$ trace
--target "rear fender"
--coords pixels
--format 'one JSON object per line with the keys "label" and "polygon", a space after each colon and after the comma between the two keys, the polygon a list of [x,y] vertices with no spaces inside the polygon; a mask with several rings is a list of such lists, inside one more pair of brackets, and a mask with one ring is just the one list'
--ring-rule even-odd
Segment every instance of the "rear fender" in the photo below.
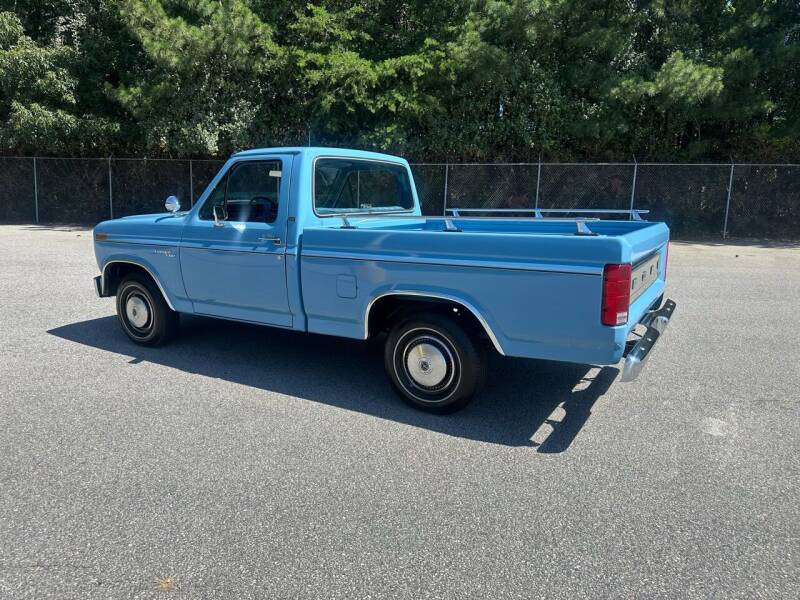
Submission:
{"label": "rear fender", "polygon": [[431,299],[436,300],[445,300],[461,307],[465,310],[472,314],[481,326],[488,337],[499,354],[506,355],[494,332],[483,313],[472,303],[452,294],[437,292],[418,291],[408,290],[392,290],[379,293],[372,298],[367,305],[364,316],[364,339],[369,338],[369,324],[370,314],[374,306],[380,299],[392,296],[399,297],[408,297],[417,300]]}

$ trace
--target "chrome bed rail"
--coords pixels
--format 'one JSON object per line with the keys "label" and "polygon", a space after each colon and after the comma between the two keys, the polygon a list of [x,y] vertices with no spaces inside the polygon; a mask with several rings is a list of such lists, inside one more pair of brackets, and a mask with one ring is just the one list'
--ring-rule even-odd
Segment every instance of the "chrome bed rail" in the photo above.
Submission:
{"label": "chrome bed rail", "polygon": [[630,219],[636,221],[642,221],[641,215],[650,213],[650,210],[628,209],[590,209],[542,208],[525,209],[509,208],[456,208],[448,207],[444,211],[453,213],[453,216],[459,217],[462,213],[466,214],[483,213],[532,213],[536,219],[544,219],[546,214],[620,214],[629,215]]}
{"label": "chrome bed rail", "polygon": [[600,221],[599,217],[546,217],[545,214],[565,215],[569,214],[588,215],[600,215],[613,214],[628,215],[630,220],[637,221],[643,221],[641,215],[649,213],[649,210],[607,209],[554,209],[474,208],[454,208],[450,207],[445,209],[445,215],[412,215],[405,211],[393,211],[382,213],[359,212],[355,211],[317,215],[320,218],[338,218],[342,220],[342,229],[354,229],[351,219],[395,219],[399,220],[416,219],[423,219],[429,221],[443,221],[443,231],[450,232],[458,232],[463,231],[454,224],[453,219],[458,219],[462,221],[488,221],[517,220],[521,217],[491,216],[464,216],[468,214],[477,214],[496,213],[500,215],[509,214],[530,213],[533,220],[542,220],[550,222],[566,222],[575,223],[576,227],[575,235],[588,236],[595,235],[585,223]]}

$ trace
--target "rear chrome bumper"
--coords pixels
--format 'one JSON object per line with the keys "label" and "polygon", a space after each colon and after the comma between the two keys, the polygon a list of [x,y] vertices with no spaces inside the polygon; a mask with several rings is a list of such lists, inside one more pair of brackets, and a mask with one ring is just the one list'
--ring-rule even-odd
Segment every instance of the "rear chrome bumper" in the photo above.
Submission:
{"label": "rear chrome bumper", "polygon": [[648,311],[638,323],[647,327],[643,336],[637,341],[626,355],[621,381],[625,382],[635,380],[642,370],[656,343],[662,336],[676,307],[676,303],[669,298],[659,309]]}

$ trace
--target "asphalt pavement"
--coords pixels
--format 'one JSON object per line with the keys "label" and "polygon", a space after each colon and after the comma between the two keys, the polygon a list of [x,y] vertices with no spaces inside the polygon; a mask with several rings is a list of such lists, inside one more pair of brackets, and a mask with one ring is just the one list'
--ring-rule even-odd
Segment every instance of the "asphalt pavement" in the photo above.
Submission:
{"label": "asphalt pavement", "polygon": [[115,318],[113,299],[96,299],[91,280],[97,273],[89,229],[2,225],[0,239],[0,599],[181,598],[800,598],[800,335],[800,245],[745,243],[672,244],[667,293],[679,304],[670,327],[638,381],[622,384],[617,369],[492,357],[488,387],[467,410],[447,417],[419,413],[398,400],[384,376],[379,345],[199,318],[183,318],[180,338],[166,348],[142,349],[126,339]]}

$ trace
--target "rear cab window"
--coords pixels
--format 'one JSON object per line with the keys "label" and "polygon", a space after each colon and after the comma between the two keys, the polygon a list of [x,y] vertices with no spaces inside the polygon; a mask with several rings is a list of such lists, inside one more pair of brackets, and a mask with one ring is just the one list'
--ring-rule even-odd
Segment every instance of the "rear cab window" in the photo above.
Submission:
{"label": "rear cab window", "polygon": [[321,157],[315,160],[314,171],[314,211],[320,216],[344,213],[382,213],[405,212],[413,210],[414,203],[411,185],[406,167],[401,164],[374,160],[327,157]]}

